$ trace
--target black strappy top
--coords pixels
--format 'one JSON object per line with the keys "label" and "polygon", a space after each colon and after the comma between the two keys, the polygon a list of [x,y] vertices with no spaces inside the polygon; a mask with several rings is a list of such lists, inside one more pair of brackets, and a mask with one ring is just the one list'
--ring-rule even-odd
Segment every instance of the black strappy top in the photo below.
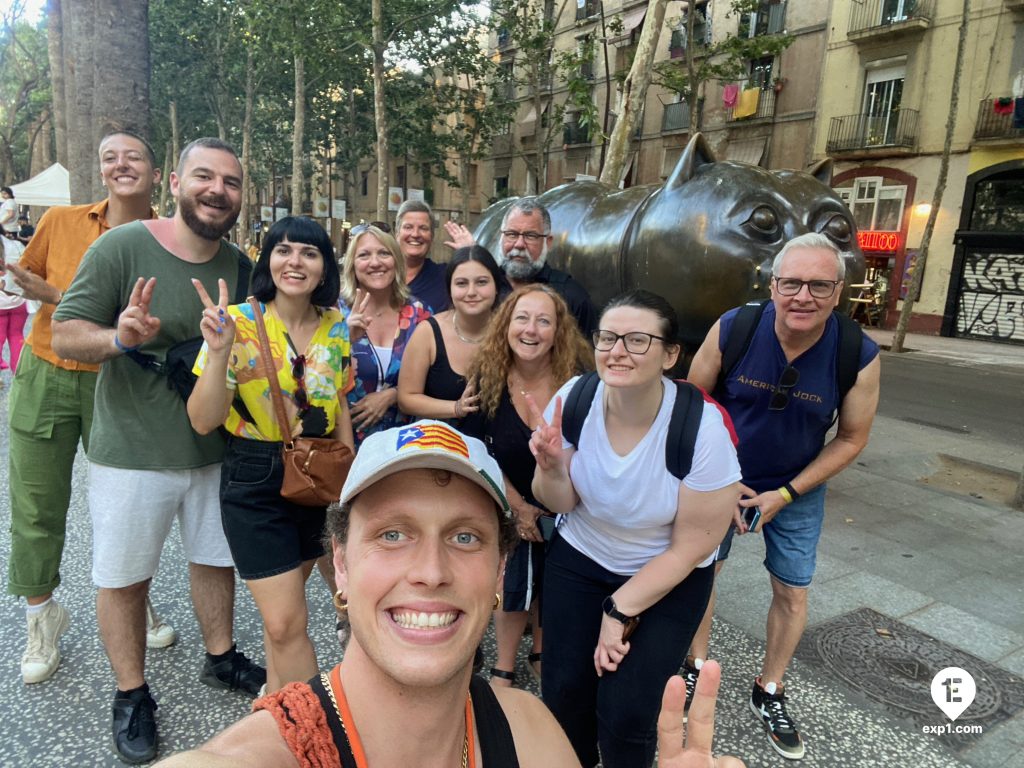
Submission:
{"label": "black strappy top", "polygon": [[427,318],[434,336],[436,351],[434,363],[428,369],[424,386],[424,394],[430,397],[442,400],[456,401],[461,397],[466,385],[465,377],[455,372],[450,366],[446,348],[441,330],[436,318],[432,317]]}

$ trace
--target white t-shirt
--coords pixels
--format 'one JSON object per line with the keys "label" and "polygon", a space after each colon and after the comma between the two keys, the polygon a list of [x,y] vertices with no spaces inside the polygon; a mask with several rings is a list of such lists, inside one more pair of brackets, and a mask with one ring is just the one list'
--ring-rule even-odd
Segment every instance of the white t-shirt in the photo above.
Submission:
{"label": "white t-shirt", "polygon": [[376,355],[376,360],[379,366],[377,392],[387,387],[385,379],[387,373],[393,356],[393,346],[379,346],[373,345]]}
{"label": "white t-shirt", "polygon": [[[663,397],[659,412],[649,431],[626,456],[619,456],[612,448],[605,429],[604,412],[604,383],[599,383],[590,409],[581,431],[578,447],[570,465],[570,476],[580,501],[573,511],[563,517],[559,530],[563,538],[580,552],[614,573],[630,576],[668,548],[677,512],[680,482],[692,490],[704,492],[717,490],[741,479],[741,473],[736,451],[718,408],[705,402],[689,474],[681,481],[673,476],[666,467],[665,444],[677,389],[673,381],[662,377]],[[555,396],[565,401],[577,377],[562,386]],[[554,397],[545,412],[545,419],[550,421],[554,407]],[[697,567],[705,567],[713,562],[713,554]],[[563,449],[572,447],[563,437]]]}
{"label": "white t-shirt", "polygon": [[9,216],[3,223],[3,230],[10,233],[15,233],[19,231],[19,226],[17,221],[18,215],[18,206],[15,199],[5,199],[0,206],[0,220],[3,220],[5,216]]}

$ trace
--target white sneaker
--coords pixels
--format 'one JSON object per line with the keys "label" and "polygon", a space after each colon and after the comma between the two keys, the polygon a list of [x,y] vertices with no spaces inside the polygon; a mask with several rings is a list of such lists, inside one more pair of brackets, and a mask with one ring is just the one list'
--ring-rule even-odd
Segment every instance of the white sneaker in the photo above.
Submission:
{"label": "white sneaker", "polygon": [[60,660],[58,641],[60,637],[69,627],[69,614],[63,606],[51,599],[50,603],[40,611],[28,616],[28,641],[26,650],[22,658],[21,667],[23,681],[27,684],[43,682],[51,677],[58,667]]}
{"label": "white sneaker", "polygon": [[173,627],[163,621],[156,611],[147,597],[146,604],[147,632],[146,637],[147,648],[154,649],[165,648],[175,643],[177,635]]}

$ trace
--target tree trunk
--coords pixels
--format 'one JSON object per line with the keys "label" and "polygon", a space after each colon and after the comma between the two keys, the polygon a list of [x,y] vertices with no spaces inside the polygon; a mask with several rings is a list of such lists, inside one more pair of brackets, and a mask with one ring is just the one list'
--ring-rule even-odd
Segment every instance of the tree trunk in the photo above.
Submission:
{"label": "tree trunk", "polygon": [[176,101],[172,100],[169,104],[169,116],[171,131],[171,142],[172,170],[176,167],[181,149],[177,115],[177,110]]}
{"label": "tree trunk", "polygon": [[1021,473],[1015,493],[1011,502],[1011,505],[1015,508],[1024,510],[1024,469],[1022,469]]}
{"label": "tree trunk", "polygon": [[94,152],[93,125],[92,119],[94,70],[92,57],[95,46],[93,35],[93,3],[88,0],[61,0],[65,65],[65,94],[67,102],[67,167],[70,177],[70,199],[72,204],[85,204],[94,200],[93,187],[93,178],[98,176],[98,160],[93,159]]}
{"label": "tree trunk", "polygon": [[254,50],[251,44],[247,49],[247,57],[244,114],[242,132],[242,148],[241,161],[243,177],[241,208],[239,219],[239,226],[241,234],[239,241],[243,244],[245,239],[252,237],[252,229],[250,221],[251,193],[253,186],[250,176],[252,125],[255,89],[254,60]]}
{"label": "tree trunk", "polygon": [[918,255],[914,261],[911,279],[892,340],[891,352],[902,352],[904,342],[916,297],[921,286],[930,243],[943,197],[947,181],[952,143],[956,121],[960,92],[960,83],[963,67],[969,17],[970,0],[963,0],[962,15],[949,103],[949,107],[944,146],[930,213],[923,233]]}
{"label": "tree trunk", "polygon": [[605,164],[600,177],[601,182],[618,187],[625,166],[627,154],[638,117],[642,110],[651,78],[653,61],[664,20],[667,0],[649,0],[646,16],[631,69],[623,85],[621,110],[609,141]]}
{"label": "tree trunk", "polygon": [[168,212],[167,207],[169,196],[169,180],[170,174],[174,168],[174,155],[172,151],[172,141],[167,141],[165,149],[165,158],[164,169],[161,180],[158,213],[161,216],[166,216]]}
{"label": "tree trunk", "polygon": [[294,108],[291,195],[291,215],[302,215],[303,185],[304,181],[302,164],[303,154],[305,107],[304,60],[302,55],[296,54],[294,58]]}
{"label": "tree trunk", "polygon": [[375,126],[377,135],[376,148],[377,171],[376,220],[388,221],[389,154],[387,121],[384,96],[384,50],[385,46],[383,24],[382,0],[372,0],[372,28],[374,107]]}
{"label": "tree trunk", "polygon": [[63,39],[63,28],[61,6],[61,0],[48,0],[47,7],[48,54],[52,94],[52,109],[56,158],[64,167],[68,168],[67,119],[67,110],[65,90]]}
{"label": "tree trunk", "polygon": [[[105,194],[100,181],[97,148],[100,139],[112,130],[125,129],[149,138],[149,85],[150,63],[148,21],[148,0],[94,0],[92,4],[94,17],[92,38],[89,42],[95,52],[92,58],[93,75],[92,130],[91,136],[78,137],[90,143],[87,149],[91,162],[93,200]],[[116,51],[116,66],[112,66],[107,53]]]}

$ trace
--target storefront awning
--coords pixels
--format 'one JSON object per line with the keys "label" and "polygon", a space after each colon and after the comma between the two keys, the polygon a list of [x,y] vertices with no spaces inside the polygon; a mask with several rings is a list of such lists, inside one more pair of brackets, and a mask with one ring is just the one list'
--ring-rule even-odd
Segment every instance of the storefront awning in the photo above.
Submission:
{"label": "storefront awning", "polygon": [[622,32],[608,41],[618,46],[626,45],[630,42],[633,32],[642,25],[647,11],[647,6],[644,5],[626,12],[622,18]]}

